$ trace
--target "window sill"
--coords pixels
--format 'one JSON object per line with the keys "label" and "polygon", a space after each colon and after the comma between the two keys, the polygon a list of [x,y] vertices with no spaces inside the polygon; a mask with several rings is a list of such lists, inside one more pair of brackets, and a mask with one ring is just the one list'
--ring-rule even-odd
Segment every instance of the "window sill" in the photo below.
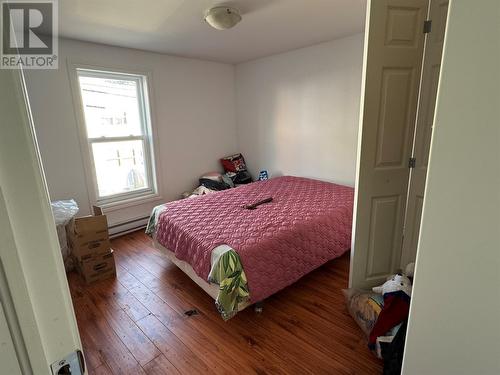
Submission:
{"label": "window sill", "polygon": [[152,194],[143,195],[138,197],[130,198],[108,203],[101,203],[97,202],[96,204],[100,207],[106,212],[111,212],[126,208],[156,201],[161,201],[162,197],[157,193],[150,193]]}

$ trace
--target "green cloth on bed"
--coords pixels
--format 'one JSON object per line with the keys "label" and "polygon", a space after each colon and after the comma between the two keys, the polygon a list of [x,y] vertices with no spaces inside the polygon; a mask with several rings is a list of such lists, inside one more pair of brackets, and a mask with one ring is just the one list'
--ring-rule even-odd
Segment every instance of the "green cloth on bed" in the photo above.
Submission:
{"label": "green cloth on bed", "polygon": [[[207,281],[219,285],[219,292],[216,301],[217,308],[224,320],[232,318],[238,311],[238,305],[243,302],[249,300],[249,291],[246,276],[239,256],[236,251],[228,246],[220,246],[213,250],[211,258],[212,267]],[[149,236],[154,237],[159,216],[165,209],[165,205],[160,205],[153,208],[152,213],[149,219],[145,232]]]}
{"label": "green cloth on bed", "polygon": [[146,234],[152,237],[153,237],[156,230],[156,226],[158,221],[159,215],[165,208],[165,204],[163,204],[153,208],[152,212],[148,221],[145,231]]}
{"label": "green cloth on bed", "polygon": [[[219,285],[219,293],[216,300],[216,305],[223,319],[227,320],[233,317],[238,311],[238,307],[239,303],[249,300],[249,293],[246,276],[239,256],[233,249],[227,247],[228,250],[224,250],[219,254],[214,254],[212,257],[213,262],[211,271],[209,275],[209,281]],[[214,251],[216,253],[217,247]]]}

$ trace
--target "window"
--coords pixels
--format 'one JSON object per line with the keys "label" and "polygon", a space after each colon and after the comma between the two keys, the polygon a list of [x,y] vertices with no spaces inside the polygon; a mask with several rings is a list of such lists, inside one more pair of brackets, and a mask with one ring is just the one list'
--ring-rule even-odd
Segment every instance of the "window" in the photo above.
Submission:
{"label": "window", "polygon": [[110,203],[118,201],[152,194],[156,192],[154,166],[152,155],[151,132],[149,114],[149,105],[147,101],[147,81],[146,76],[140,75],[100,71],[85,69],[77,69],[77,74],[82,105],[91,166],[96,194],[96,201],[100,203]]}

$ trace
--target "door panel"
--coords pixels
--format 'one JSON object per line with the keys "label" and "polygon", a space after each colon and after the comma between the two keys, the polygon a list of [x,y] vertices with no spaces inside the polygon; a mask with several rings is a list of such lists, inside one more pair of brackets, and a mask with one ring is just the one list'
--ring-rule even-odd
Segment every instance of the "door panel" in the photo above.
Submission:
{"label": "door panel", "polygon": [[404,215],[407,198],[409,172],[408,163],[412,150],[424,42],[423,25],[427,14],[428,0],[375,0],[368,3],[366,31],[369,35],[365,43],[365,63],[363,75],[363,83],[364,89],[360,119],[360,131],[361,139],[358,154],[357,182],[350,279],[351,287],[368,287],[385,281],[385,277],[397,269],[400,263]]}
{"label": "door panel", "polygon": [[420,12],[420,8],[416,7],[408,6],[408,4],[389,5],[387,8],[386,35],[385,40],[385,45],[389,46],[416,47],[418,42],[417,34],[420,32],[419,24]]}
{"label": "door panel", "polygon": [[380,107],[380,115],[377,132],[378,132],[376,160],[376,167],[401,167],[407,163],[405,157],[408,132],[408,127],[400,124],[408,124],[408,110],[411,93],[415,83],[413,68],[384,68],[382,72],[382,82],[380,96],[381,100]]}
{"label": "door panel", "polygon": [[385,252],[381,254],[377,254],[377,249],[382,248],[392,249],[398,245],[399,237],[395,231],[401,208],[400,199],[398,195],[387,197],[377,197],[372,200],[369,243],[368,258],[368,262],[366,276],[368,279],[384,276],[386,272],[392,265],[394,261],[394,252]]}
{"label": "door panel", "polygon": [[402,269],[410,262],[414,261],[416,257],[420,227],[422,204],[424,192],[432,133],[434,114],[439,78],[444,36],[448,9],[448,0],[430,0],[429,18],[432,22],[431,31],[428,35],[425,44],[425,49],[416,125],[413,149],[413,156],[416,160],[415,168],[411,169],[407,206],[404,229],[404,236],[401,260]]}

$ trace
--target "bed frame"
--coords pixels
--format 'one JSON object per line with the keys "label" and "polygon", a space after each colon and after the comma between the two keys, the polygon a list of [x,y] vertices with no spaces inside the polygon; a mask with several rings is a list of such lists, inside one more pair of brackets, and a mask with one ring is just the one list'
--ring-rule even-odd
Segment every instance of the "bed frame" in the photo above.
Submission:
{"label": "bed frame", "polygon": [[[215,301],[218,295],[219,291],[219,286],[216,284],[210,283],[206,281],[197,275],[193,268],[186,262],[175,257],[174,253],[166,248],[162,245],[154,238],[153,243],[154,247],[161,252],[164,256],[178,267],[182,271],[192,280],[206,292]],[[253,304],[247,301],[238,305],[238,311],[241,311],[251,305]],[[262,302],[254,303],[255,311],[259,313],[262,312]]]}

